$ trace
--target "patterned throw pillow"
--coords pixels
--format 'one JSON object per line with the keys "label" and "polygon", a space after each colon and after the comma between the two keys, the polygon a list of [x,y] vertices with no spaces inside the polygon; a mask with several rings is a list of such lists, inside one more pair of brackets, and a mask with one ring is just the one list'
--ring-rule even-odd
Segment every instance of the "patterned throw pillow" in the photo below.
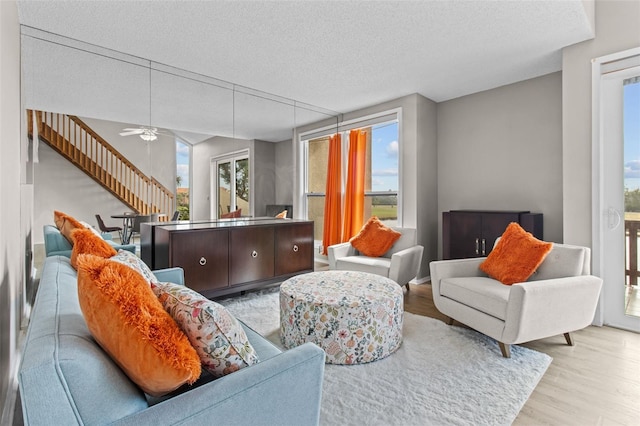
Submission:
{"label": "patterned throw pillow", "polygon": [[186,383],[192,383],[199,378],[201,371],[201,363],[197,353],[185,335],[164,308],[140,274],[118,262],[86,254],[78,255],[78,296],[81,309],[89,330],[99,344],[122,369],[143,391],[152,396],[160,396],[172,391]]}
{"label": "patterned throw pillow", "polygon": [[187,336],[198,354],[203,366],[207,370],[215,377],[220,377],[256,363],[259,361],[255,350],[250,343],[241,325],[223,306],[208,299],[196,292],[184,286],[172,283],[152,283],[152,289],[162,304]]}
{"label": "patterned throw pillow", "polygon": [[137,256],[129,251],[120,249],[117,254],[111,257],[110,259],[128,266],[141,274],[148,284],[154,283],[158,282],[157,278],[145,263]]}
{"label": "patterned throw pillow", "polygon": [[365,256],[374,257],[379,257],[384,255],[400,237],[402,234],[384,225],[376,216],[370,218],[357,235],[350,239],[350,244]]}

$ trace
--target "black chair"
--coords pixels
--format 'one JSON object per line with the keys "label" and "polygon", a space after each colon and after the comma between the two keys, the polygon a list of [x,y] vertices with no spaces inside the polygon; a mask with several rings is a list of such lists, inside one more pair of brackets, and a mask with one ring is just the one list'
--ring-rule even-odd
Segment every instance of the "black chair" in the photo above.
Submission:
{"label": "black chair", "polygon": [[141,223],[158,221],[159,215],[157,214],[152,214],[150,215],[136,215],[133,219],[131,234],[131,243],[135,245],[135,234],[140,235],[140,227]]}
{"label": "black chair", "polygon": [[180,220],[180,212],[177,210],[176,210],[173,215],[171,219],[171,221],[176,221]]}
{"label": "black chair", "polygon": [[122,240],[122,227],[115,226],[107,227],[99,214],[95,215],[98,225],[98,226],[101,232],[104,233],[118,232],[119,237],[121,242]]}

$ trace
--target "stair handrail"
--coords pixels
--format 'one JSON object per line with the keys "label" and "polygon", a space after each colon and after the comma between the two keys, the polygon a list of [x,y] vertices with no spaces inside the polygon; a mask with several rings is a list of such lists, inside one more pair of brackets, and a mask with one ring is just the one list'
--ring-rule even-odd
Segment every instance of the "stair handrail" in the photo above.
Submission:
{"label": "stair handrail", "polygon": [[[174,199],[174,194],[156,179],[147,176],[116,149],[77,116],[68,115],[48,112],[36,111],[36,117],[40,138],[45,141],[57,151],[132,209],[141,214],[149,214],[173,211]],[[32,112],[28,109],[28,131],[31,136],[33,127]]]}

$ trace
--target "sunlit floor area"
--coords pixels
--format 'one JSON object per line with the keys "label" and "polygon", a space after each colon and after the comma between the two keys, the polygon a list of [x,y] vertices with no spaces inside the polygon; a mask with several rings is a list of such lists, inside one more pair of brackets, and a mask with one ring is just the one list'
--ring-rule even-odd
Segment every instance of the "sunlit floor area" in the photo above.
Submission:
{"label": "sunlit floor area", "polygon": [[625,315],[640,316],[640,289],[638,285],[633,286],[627,286],[625,294]]}

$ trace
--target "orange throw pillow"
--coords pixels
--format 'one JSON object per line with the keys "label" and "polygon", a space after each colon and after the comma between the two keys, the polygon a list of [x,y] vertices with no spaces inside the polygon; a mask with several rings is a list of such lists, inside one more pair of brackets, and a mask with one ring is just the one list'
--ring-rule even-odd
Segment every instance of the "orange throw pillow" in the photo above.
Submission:
{"label": "orange throw pillow", "polygon": [[74,218],[66,214],[59,211],[54,210],[54,222],[56,226],[62,235],[73,245],[73,241],[71,235],[72,231],[77,228],[85,228],[83,224],[78,221]]}
{"label": "orange throw pillow", "polygon": [[506,229],[496,246],[490,253],[485,261],[480,264],[480,269],[491,277],[507,285],[526,281],[535,271],[544,260],[553,247],[553,243],[541,241],[537,239],[530,233],[525,231],[519,224],[512,222]]}
{"label": "orange throw pillow", "polygon": [[166,311],[145,280],[138,272],[121,263],[82,253],[78,258],[78,295],[81,309],[90,332],[99,344],[133,381],[146,393],[152,396],[160,396],[172,391],[186,383],[191,384],[200,377],[201,363],[197,353],[176,323]]}
{"label": "orange throw pillow", "polygon": [[71,235],[73,246],[70,261],[71,265],[77,270],[77,259],[80,254],[90,254],[104,258],[109,258],[116,255],[117,251],[108,243],[103,239],[93,233],[90,229],[84,228],[77,228],[72,230]]}
{"label": "orange throw pillow", "polygon": [[357,235],[350,239],[350,244],[365,256],[376,257],[383,256],[393,245],[400,238],[401,233],[390,228],[385,225],[375,216],[370,218]]}

